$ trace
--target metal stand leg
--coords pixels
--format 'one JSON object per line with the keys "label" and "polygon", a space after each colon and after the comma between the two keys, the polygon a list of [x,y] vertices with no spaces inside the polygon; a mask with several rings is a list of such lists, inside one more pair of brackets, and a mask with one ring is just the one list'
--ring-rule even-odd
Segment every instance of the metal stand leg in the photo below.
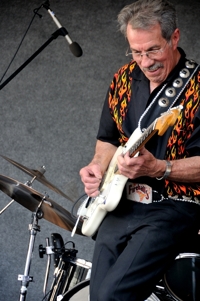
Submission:
{"label": "metal stand leg", "polygon": [[48,282],[50,268],[51,262],[51,255],[54,254],[54,251],[52,250],[53,246],[50,246],[49,242],[49,238],[46,238],[46,252],[45,252],[47,255],[47,263],[45,277],[43,289],[43,293],[45,297],[46,293],[46,290]]}
{"label": "metal stand leg", "polygon": [[33,277],[30,277],[29,274],[31,264],[31,260],[34,247],[35,238],[38,230],[39,231],[40,231],[40,227],[38,226],[38,222],[37,213],[33,213],[33,219],[32,224],[29,225],[30,237],[29,244],[26,261],[24,272],[24,275],[18,275],[18,280],[21,281],[21,285],[19,301],[25,301],[26,299],[27,290],[29,283],[33,281]]}

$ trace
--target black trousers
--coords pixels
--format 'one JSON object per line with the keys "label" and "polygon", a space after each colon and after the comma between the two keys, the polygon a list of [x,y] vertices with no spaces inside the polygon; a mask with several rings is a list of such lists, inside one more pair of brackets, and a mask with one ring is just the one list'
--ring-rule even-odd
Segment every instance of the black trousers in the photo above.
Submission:
{"label": "black trousers", "polygon": [[200,206],[196,204],[192,203],[170,200],[166,200],[157,203],[145,204],[135,202],[122,199],[119,205],[114,211],[107,214],[99,229],[96,239],[90,284],[90,301],[144,301],[152,292],[155,286],[169,265],[180,252],[183,252],[183,247],[192,237],[196,236],[200,227]]}

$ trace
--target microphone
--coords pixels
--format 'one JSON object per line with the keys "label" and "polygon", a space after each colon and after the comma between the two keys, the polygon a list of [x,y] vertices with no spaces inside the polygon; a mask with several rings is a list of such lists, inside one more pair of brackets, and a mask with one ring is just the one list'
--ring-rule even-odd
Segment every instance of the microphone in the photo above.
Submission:
{"label": "microphone", "polygon": [[61,31],[62,35],[64,36],[67,41],[69,45],[70,50],[73,54],[74,56],[78,57],[82,56],[83,51],[82,50],[80,46],[77,42],[72,41],[72,40],[68,34],[67,30],[63,27],[62,26],[56,17],[55,13],[50,9],[49,5],[49,1],[46,1],[43,5],[44,8],[47,9],[48,12],[57,26]]}

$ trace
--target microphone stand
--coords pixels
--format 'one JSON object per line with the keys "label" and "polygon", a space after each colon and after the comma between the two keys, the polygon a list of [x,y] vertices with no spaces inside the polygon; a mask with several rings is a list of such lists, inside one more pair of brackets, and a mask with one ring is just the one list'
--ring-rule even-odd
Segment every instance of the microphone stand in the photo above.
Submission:
{"label": "microphone stand", "polygon": [[66,34],[66,29],[62,27],[61,27],[53,33],[49,39],[26,61],[7,79],[0,85],[0,90],[6,85],[21,71],[42,51],[45,48],[54,40],[59,36],[65,36]]}

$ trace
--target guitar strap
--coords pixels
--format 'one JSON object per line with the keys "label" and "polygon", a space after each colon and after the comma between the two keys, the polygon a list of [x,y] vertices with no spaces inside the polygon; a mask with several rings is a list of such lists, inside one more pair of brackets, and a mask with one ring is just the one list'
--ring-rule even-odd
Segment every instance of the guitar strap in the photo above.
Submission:
{"label": "guitar strap", "polygon": [[176,105],[180,104],[181,98],[181,94],[187,85],[190,80],[197,70],[199,66],[195,61],[191,60],[187,60],[185,63],[185,67],[179,72],[179,76],[171,82],[166,83],[157,94],[141,116],[138,123],[138,126],[142,132],[146,128],[158,117],[176,104]]}

